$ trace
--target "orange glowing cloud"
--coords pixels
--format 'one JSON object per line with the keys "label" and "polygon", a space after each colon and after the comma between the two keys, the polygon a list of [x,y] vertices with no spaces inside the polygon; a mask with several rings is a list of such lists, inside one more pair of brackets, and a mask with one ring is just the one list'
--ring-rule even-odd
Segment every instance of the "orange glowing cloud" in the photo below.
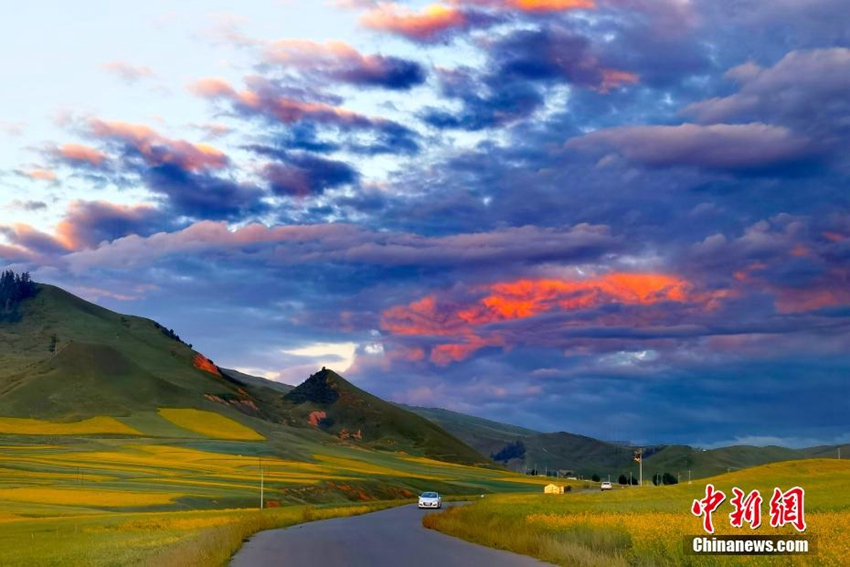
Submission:
{"label": "orange glowing cloud", "polygon": [[526,12],[537,13],[557,12],[581,9],[590,9],[595,7],[595,0],[459,0],[455,3],[460,3],[475,4],[496,7],[510,8]]}
{"label": "orange glowing cloud", "polygon": [[608,304],[644,306],[672,302],[677,303],[698,302],[706,311],[716,308],[722,300],[731,295],[726,291],[706,293],[696,292],[688,281],[678,277],[661,274],[612,273],[594,278],[580,279],[526,279],[491,284],[479,289],[479,298],[470,303],[459,304],[430,295],[412,303],[387,309],[382,313],[381,328],[392,334],[440,337],[451,337],[452,341],[432,347],[430,359],[440,365],[465,359],[477,350],[489,346],[509,346],[501,334],[487,330],[484,326],[496,323],[530,318],[549,312],[565,312],[593,308]]}
{"label": "orange glowing cloud", "polygon": [[142,155],[146,161],[154,165],[160,165],[168,163],[176,164],[182,168],[191,171],[198,171],[204,169],[219,169],[225,167],[228,163],[228,158],[223,152],[207,144],[196,144],[183,140],[170,139],[160,134],[148,126],[115,121],[105,121],[98,119],[91,119],[90,124],[91,132],[97,137],[121,141],[132,147]]}
{"label": "orange glowing cloud", "polygon": [[394,3],[379,3],[377,7],[361,16],[360,22],[363,26],[377,30],[386,31],[418,41],[432,41],[448,30],[455,29],[461,29],[467,26],[468,22],[463,12],[453,7],[439,4],[434,4],[427,6],[418,12]]}
{"label": "orange glowing cloud", "polygon": [[471,336],[467,342],[444,344],[437,345],[431,350],[430,360],[440,366],[445,366],[453,362],[458,362],[464,360],[479,350],[489,346],[506,346],[504,341],[500,336],[495,336],[484,338],[476,336]]}
{"label": "orange glowing cloud", "polygon": [[58,154],[63,158],[69,161],[85,163],[95,166],[101,165],[107,158],[106,154],[94,148],[80,144],[69,143],[62,146],[58,149]]}
{"label": "orange glowing cloud", "polygon": [[572,281],[564,280],[521,280],[514,282],[493,284],[490,288],[490,293],[477,304],[456,314],[470,325],[480,325],[500,321],[532,317],[553,310],[572,311],[610,303],[647,305],[664,301],[684,302],[688,300],[689,284],[681,279],[665,275],[615,273],[592,279]]}
{"label": "orange glowing cloud", "polygon": [[25,172],[24,174],[31,179],[36,180],[44,181],[48,181],[52,182],[57,180],[57,175],[52,171],[47,170],[43,169],[36,169]]}
{"label": "orange glowing cloud", "polygon": [[510,0],[509,4],[518,9],[531,12],[546,12],[593,8],[595,4],[594,0]]}

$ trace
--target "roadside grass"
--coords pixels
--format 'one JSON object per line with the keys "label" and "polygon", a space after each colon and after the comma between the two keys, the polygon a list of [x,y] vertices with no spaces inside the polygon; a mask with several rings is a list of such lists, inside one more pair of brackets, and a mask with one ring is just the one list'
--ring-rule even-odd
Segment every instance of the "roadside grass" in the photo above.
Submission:
{"label": "roadside grass", "polygon": [[265,438],[253,430],[241,424],[218,413],[207,411],[192,409],[160,408],[159,413],[162,417],[181,428],[213,438],[220,439],[246,441],[261,441]]}
{"label": "roadside grass", "polygon": [[247,538],[260,531],[286,527],[309,521],[367,513],[402,504],[399,500],[367,503],[326,506],[296,506],[263,510],[235,510],[126,514],[110,514],[93,517],[76,517],[4,522],[0,526],[0,564],[11,567],[83,565],[147,565],[161,567],[224,566]]}
{"label": "roadside grass", "polygon": [[[765,564],[822,565],[846,565],[850,546],[845,534],[850,533],[850,462],[835,460],[808,460],[767,465],[682,485],[621,489],[610,492],[578,492],[566,495],[525,494],[488,496],[469,505],[425,516],[424,526],[473,542],[536,557],[560,565],[581,566],[656,565],[660,566]],[[731,497],[731,487],[737,486],[747,491],[758,488],[767,501],[775,486],[785,489],[798,485],[806,489],[807,535],[816,537],[817,553],[805,556],[777,557],[694,556],[685,553],[683,543],[685,536],[702,535],[701,520],[690,513],[690,505],[694,499],[703,497],[708,481]],[[716,534],[797,534],[793,527],[770,529],[766,501],[763,505],[763,526],[753,533],[747,527],[737,530],[729,525],[728,514],[732,509],[727,500],[714,515]]]}

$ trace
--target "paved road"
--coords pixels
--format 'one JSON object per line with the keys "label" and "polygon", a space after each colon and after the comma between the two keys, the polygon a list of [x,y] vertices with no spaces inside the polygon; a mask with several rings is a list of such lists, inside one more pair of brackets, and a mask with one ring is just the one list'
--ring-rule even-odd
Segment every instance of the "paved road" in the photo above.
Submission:
{"label": "paved road", "polygon": [[541,566],[545,564],[531,558],[469,543],[422,527],[421,518],[427,512],[411,505],[354,517],[332,519],[304,524],[285,529],[261,532],[252,538],[235,556],[231,563],[232,567],[292,566],[353,567],[366,566],[445,567],[465,567],[469,566],[510,567]]}

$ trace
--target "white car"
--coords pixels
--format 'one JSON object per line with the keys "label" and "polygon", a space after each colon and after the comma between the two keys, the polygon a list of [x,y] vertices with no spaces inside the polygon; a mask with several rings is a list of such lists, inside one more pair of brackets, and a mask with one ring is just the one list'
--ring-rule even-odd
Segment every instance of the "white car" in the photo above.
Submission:
{"label": "white car", "polygon": [[425,492],[420,495],[418,502],[418,509],[433,508],[440,509],[442,505],[442,500],[439,494],[435,492]]}
{"label": "white car", "polygon": [[601,483],[600,488],[601,491],[610,490],[614,489],[613,488],[612,483],[608,481],[605,481]]}

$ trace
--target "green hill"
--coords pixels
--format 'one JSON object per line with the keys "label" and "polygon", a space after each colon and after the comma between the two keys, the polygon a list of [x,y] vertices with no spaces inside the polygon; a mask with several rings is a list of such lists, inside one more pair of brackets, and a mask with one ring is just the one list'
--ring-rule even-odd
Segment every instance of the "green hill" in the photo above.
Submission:
{"label": "green hill", "polygon": [[[537,470],[539,474],[560,472],[584,476],[598,475],[616,480],[621,475],[637,474],[638,467],[634,459],[634,447],[563,432],[545,433],[440,409],[403,406],[434,422],[483,454],[497,458],[511,469],[519,471]],[[683,445],[660,445],[645,447],[644,478],[651,478],[653,474],[666,472],[686,478],[690,469],[691,478],[695,479],[777,462],[816,458],[834,458],[839,446],[829,445],[799,449],[771,446],[734,446],[705,450]],[[841,447],[843,454],[850,455],[850,444]]]}
{"label": "green hill", "polygon": [[217,396],[221,399],[237,399],[243,396],[237,386],[216,373],[198,368],[195,362],[199,355],[170,332],[151,320],[117,314],[87,302],[53,286],[40,285],[36,296],[21,303],[19,321],[0,323],[0,416],[73,419],[102,415],[120,416],[164,406],[208,408],[217,405],[206,396]]}
{"label": "green hill", "polygon": [[439,459],[472,464],[487,464],[487,460],[461,441],[426,419],[361,390],[334,372],[324,368],[284,396],[290,406],[289,412],[295,425],[316,427],[343,439],[356,439],[379,449],[414,451]]}
{"label": "green hill", "polygon": [[[149,319],[118,314],[85,301],[52,285],[35,285],[35,292],[2,307],[7,316],[0,318],[0,418],[26,418],[64,422],[78,421],[96,417],[113,417],[144,435],[198,438],[197,428],[176,427],[161,415],[162,408],[215,412],[258,431],[279,454],[308,458],[315,444],[357,444],[465,463],[489,462],[475,451],[430,422],[358,389],[330,371],[317,374],[297,388],[219,367],[167,329]],[[310,413],[324,410],[328,417],[320,427],[310,424]],[[322,392],[333,394],[334,400],[321,398]],[[13,422],[6,427],[25,427],[21,422]],[[186,413],[202,421],[203,414]]]}

